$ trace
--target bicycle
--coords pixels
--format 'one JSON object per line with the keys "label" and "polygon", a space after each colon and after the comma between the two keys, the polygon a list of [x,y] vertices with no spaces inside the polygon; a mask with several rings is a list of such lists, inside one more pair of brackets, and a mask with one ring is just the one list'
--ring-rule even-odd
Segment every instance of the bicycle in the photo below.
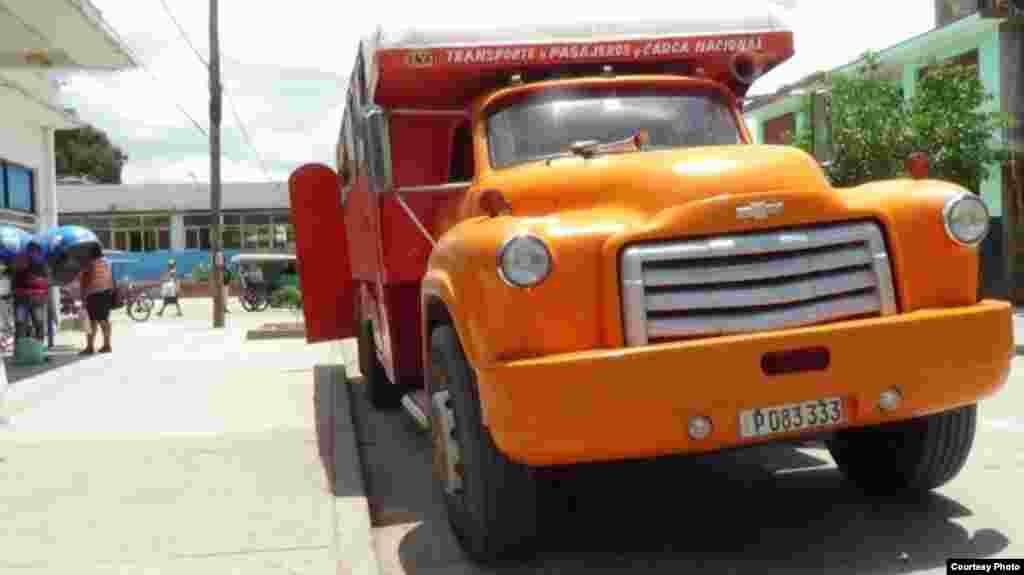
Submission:
{"label": "bicycle", "polygon": [[125,299],[124,304],[127,315],[137,322],[143,322],[149,319],[155,305],[155,301],[145,288],[137,288],[134,283],[129,283],[125,290]]}

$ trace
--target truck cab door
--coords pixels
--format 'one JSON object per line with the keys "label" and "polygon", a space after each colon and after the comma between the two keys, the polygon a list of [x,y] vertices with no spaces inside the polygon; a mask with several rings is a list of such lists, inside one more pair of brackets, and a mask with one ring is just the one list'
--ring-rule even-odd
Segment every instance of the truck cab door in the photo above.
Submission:
{"label": "truck cab door", "polygon": [[344,225],[344,209],[340,203],[338,175],[329,167],[321,164],[306,164],[295,170],[289,178],[290,209],[294,227],[307,342],[311,343],[341,339],[356,336],[354,309],[355,290],[351,270],[348,238]]}

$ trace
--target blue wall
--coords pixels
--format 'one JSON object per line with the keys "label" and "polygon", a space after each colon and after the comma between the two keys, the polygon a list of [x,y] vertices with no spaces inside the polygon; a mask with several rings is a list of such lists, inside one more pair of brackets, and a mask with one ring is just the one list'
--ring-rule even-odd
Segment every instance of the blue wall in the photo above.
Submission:
{"label": "blue wall", "polygon": [[[169,259],[175,259],[178,277],[187,278],[191,277],[194,268],[199,264],[212,264],[210,251],[195,249],[187,250],[164,250],[141,253],[128,253],[123,256],[111,257],[115,260],[125,259],[138,260],[137,263],[115,263],[112,268],[115,281],[130,279],[136,281],[158,281],[163,273],[167,270]],[[224,250],[225,263],[229,262],[231,258],[242,250]]]}

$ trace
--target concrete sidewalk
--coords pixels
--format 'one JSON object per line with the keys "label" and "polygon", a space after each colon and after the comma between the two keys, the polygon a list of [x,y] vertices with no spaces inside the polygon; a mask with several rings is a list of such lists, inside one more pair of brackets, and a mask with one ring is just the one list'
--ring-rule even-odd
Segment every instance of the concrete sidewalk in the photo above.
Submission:
{"label": "concrete sidewalk", "polygon": [[[1,413],[10,419],[0,432],[0,572],[51,573],[310,573],[377,573],[346,393],[332,393],[345,380],[341,370],[318,368],[319,387],[314,383],[314,367],[341,362],[339,346],[308,345],[301,339],[245,341],[245,331],[260,324],[293,318],[289,312],[231,313],[224,331],[211,329],[210,300],[184,300],[185,318],[163,317],[144,323],[116,320],[112,354],[96,355],[25,377],[10,386]],[[324,460],[338,462],[335,485],[331,485]],[[64,334],[80,347],[81,334]],[[320,397],[320,414],[314,406],[314,393]]]}

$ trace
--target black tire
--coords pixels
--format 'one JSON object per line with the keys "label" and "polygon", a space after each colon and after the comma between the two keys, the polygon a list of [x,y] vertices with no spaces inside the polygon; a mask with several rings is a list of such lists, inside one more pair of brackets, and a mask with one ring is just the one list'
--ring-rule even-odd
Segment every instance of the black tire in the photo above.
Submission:
{"label": "black tire", "polygon": [[394,409],[400,406],[402,398],[406,391],[405,387],[390,382],[386,372],[381,364],[376,352],[373,335],[373,324],[369,320],[362,322],[358,339],[359,357],[359,366],[363,376],[365,393],[368,400],[375,409],[382,410]]}
{"label": "black tire", "polygon": [[846,478],[863,489],[880,493],[906,491],[926,491],[937,488],[951,480],[960,472],[970,453],[976,429],[977,405],[970,405],[958,409],[902,422],[871,428],[842,431],[825,443]]}
{"label": "black tire", "polygon": [[149,319],[153,309],[152,304],[147,304],[145,300],[141,299],[137,299],[129,303],[126,307],[127,315],[137,322],[143,322]]}
{"label": "black tire", "polygon": [[262,311],[268,308],[270,304],[269,299],[258,293],[253,292],[251,293],[244,293],[239,296],[240,305],[245,311],[252,312],[257,312]]}
{"label": "black tire", "polygon": [[[431,336],[431,393],[447,389],[454,413],[455,435],[461,453],[462,489],[454,494],[446,492],[441,477],[437,478],[446,503],[448,519],[452,529],[467,554],[479,563],[528,558],[536,549],[538,522],[538,493],[537,484],[529,467],[512,461],[498,449],[483,422],[474,373],[467,360],[453,328],[446,325],[435,329]],[[436,444],[441,434],[433,434]]]}

